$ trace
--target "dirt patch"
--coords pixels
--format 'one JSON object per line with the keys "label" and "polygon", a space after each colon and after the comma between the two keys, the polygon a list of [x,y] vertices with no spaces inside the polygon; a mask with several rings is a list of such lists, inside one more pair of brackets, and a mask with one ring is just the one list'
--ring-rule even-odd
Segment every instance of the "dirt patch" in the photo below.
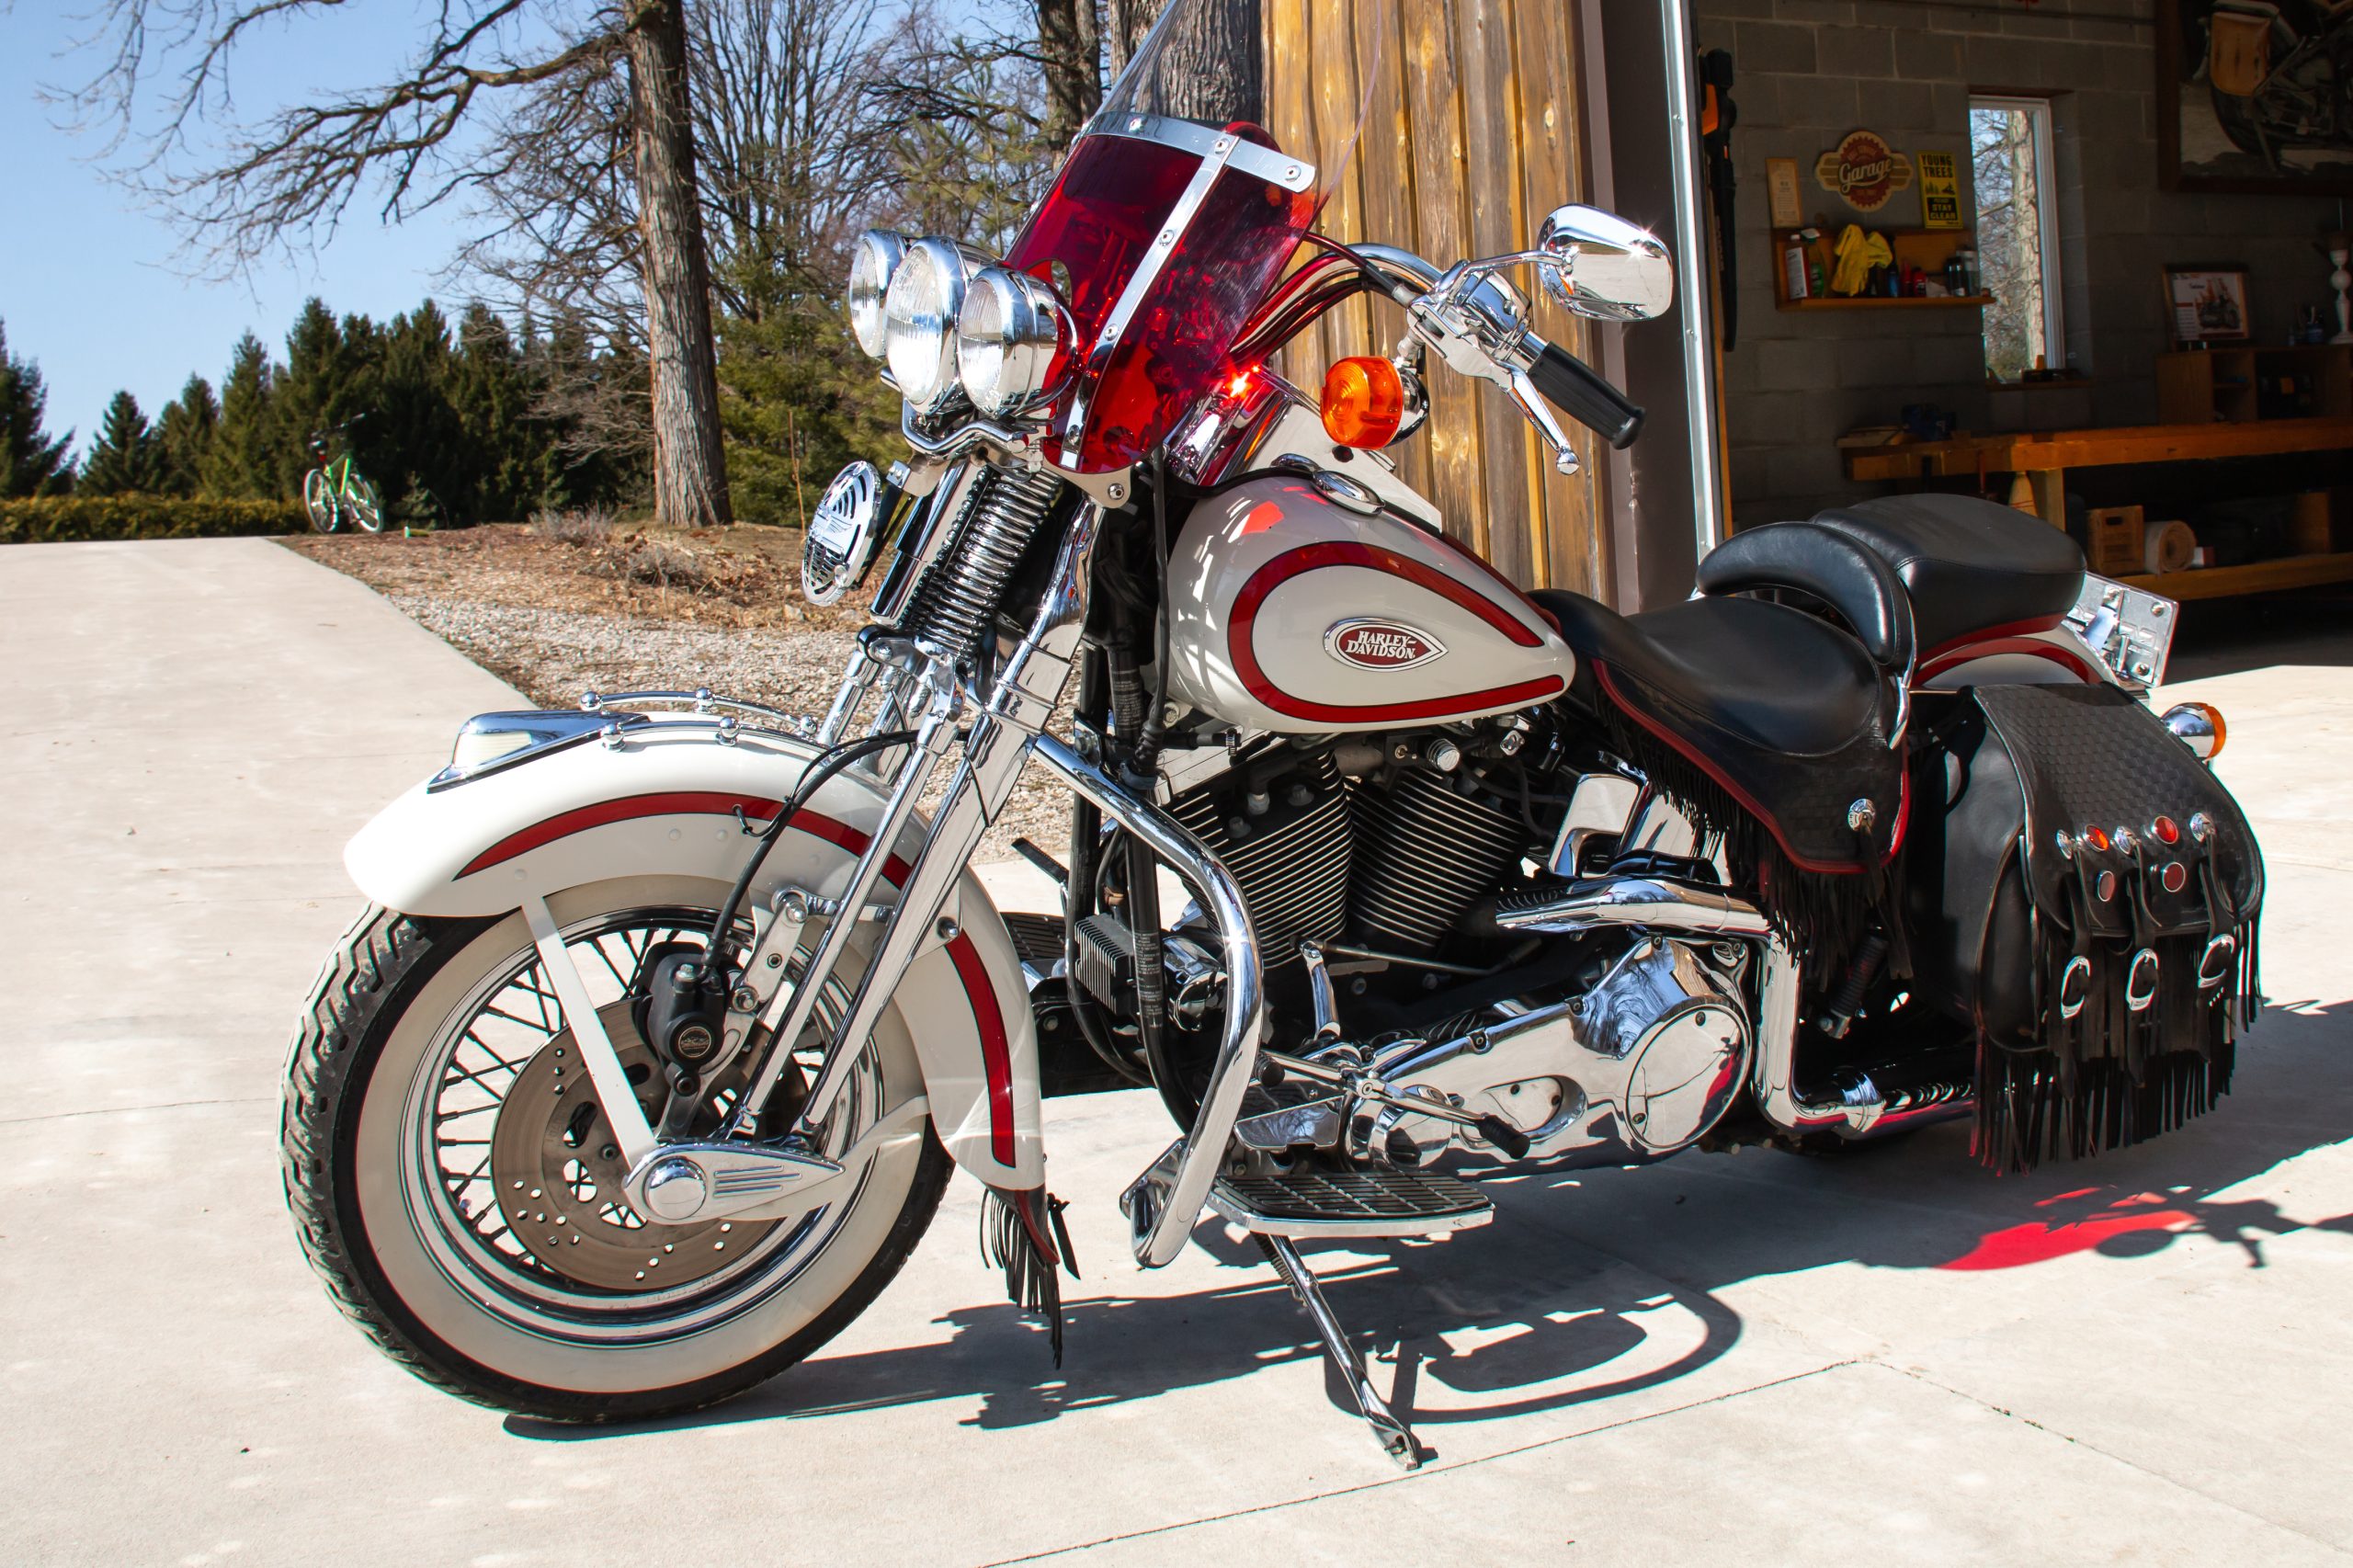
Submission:
{"label": "dirt patch", "polygon": [[[288,547],[372,586],[410,617],[542,707],[572,709],[585,692],[703,688],[801,715],[823,717],[867,616],[870,593],[854,594],[833,607],[811,607],[800,597],[800,530],[750,526],[722,529],[668,530],[574,514],[531,525],[502,525],[420,536],[314,536],[284,540]],[[1058,854],[1067,836],[1068,796],[1034,771],[1026,777],[974,858],[983,862],[1011,858],[1013,839],[1027,835]]]}

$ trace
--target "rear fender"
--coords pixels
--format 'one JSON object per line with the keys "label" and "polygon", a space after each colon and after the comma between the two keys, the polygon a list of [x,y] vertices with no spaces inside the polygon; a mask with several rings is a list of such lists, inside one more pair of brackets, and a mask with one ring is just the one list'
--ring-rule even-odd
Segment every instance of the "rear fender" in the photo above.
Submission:
{"label": "rear fender", "polygon": [[[421,784],[389,805],[347,846],[346,866],[361,891],[382,906],[418,916],[494,916],[583,883],[648,874],[688,875],[732,883],[754,846],[739,821],[767,822],[797,787],[817,748],[790,738],[751,732],[722,744],[709,723],[656,718],[611,744],[581,744],[436,790]],[[934,1124],[953,1158],[988,1185],[1026,1190],[1043,1182],[1038,1054],[1033,1018],[1011,937],[984,889],[967,869],[939,915],[954,919],[930,932],[892,999],[915,1046]],[[762,908],[779,886],[837,897],[847,887],[887,799],[869,779],[847,771],[829,778],[769,854],[752,893]],[[920,818],[903,835],[883,873],[892,886],[904,885],[925,836]]]}

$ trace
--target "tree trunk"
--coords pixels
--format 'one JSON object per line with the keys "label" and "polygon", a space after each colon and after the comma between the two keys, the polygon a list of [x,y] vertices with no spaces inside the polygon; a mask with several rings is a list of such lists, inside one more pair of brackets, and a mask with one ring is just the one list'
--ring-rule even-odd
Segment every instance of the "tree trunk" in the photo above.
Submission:
{"label": "tree trunk", "polygon": [[682,0],[637,0],[629,12],[628,44],[642,258],[650,349],[656,518],[666,526],[693,527],[732,522],[720,419],[709,278],[696,185]]}
{"label": "tree trunk", "polygon": [[1046,93],[1045,135],[1055,150],[1064,149],[1099,107],[1101,97],[1100,47],[1094,0],[1037,0],[1039,35]]}

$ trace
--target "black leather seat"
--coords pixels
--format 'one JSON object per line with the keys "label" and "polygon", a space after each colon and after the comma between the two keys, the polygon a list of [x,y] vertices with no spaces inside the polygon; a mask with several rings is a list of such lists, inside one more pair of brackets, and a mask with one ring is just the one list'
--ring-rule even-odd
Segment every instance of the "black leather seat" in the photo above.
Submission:
{"label": "black leather seat", "polygon": [[1899,756],[1886,742],[1896,705],[1888,675],[1854,637],[1814,617],[1771,603],[1740,598],[1701,598],[1627,618],[1577,594],[1540,589],[1529,597],[1553,619],[1579,660],[1578,685],[1590,701],[1620,714],[1669,753],[1742,810],[1762,820],[1792,859],[1811,869],[1851,869],[1861,861],[1861,846],[1845,820],[1849,803],[1861,797],[1881,802],[1873,841],[1883,855],[1890,844],[1901,790]]}
{"label": "black leather seat", "polygon": [[1920,653],[1926,656],[1975,634],[1997,629],[2040,629],[2053,624],[2075,603],[2086,571],[2081,551],[2063,530],[2017,510],[1975,497],[1944,494],[1914,494],[1878,498],[1824,511],[1812,519],[1816,526],[1840,532],[1884,559],[1909,590]]}

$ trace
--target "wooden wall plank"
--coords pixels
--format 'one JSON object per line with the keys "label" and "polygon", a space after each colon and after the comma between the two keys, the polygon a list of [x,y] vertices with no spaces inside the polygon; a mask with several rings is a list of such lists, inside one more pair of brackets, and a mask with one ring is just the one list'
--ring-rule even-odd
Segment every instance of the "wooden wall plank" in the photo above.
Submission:
{"label": "wooden wall plank", "polygon": [[[1532,244],[1534,228],[1554,206],[1584,199],[1587,191],[1575,17],[1568,6],[1518,0],[1515,7],[1525,242]],[[1536,575],[1545,585],[1597,595],[1608,585],[1605,515],[1600,505],[1600,476],[1607,449],[1583,426],[1563,421],[1585,465],[1579,475],[1565,478],[1553,469],[1549,450],[1537,454],[1540,525],[1535,544]],[[1574,353],[1589,357],[1592,335],[1586,322],[1552,303],[1539,285],[1529,290],[1537,303],[1536,330]]]}
{"label": "wooden wall plank", "polygon": [[[1508,0],[1453,0],[1461,76],[1469,225],[1468,255],[1490,256],[1508,253],[1521,246],[1518,103]],[[1480,388],[1482,437],[1480,473],[1484,499],[1488,560],[1508,578],[1522,585],[1533,581],[1537,517],[1530,494],[1536,482],[1531,465],[1534,434],[1516,407],[1500,392]]]}
{"label": "wooden wall plank", "polygon": [[[1462,97],[1452,16],[1455,0],[1414,0],[1400,9],[1417,230],[1410,247],[1442,267],[1469,254]],[[1481,425],[1477,389],[1431,358],[1428,374],[1432,415],[1421,438],[1428,447],[1432,474],[1430,497],[1442,512],[1448,534],[1484,554],[1488,542],[1481,468]]]}
{"label": "wooden wall plank", "polygon": [[[1338,238],[1414,246],[1415,207],[1398,0],[1358,0],[1355,44],[1359,82],[1368,84],[1365,128],[1357,160],[1363,198],[1361,233]],[[1390,302],[1367,301],[1368,342],[1358,353],[1388,353],[1397,347],[1406,330],[1404,312]],[[1417,434],[1388,450],[1402,480],[1426,495],[1432,482],[1427,443]]]}
{"label": "wooden wall plank", "polygon": [[[1586,189],[1576,18],[1562,0],[1266,0],[1267,127],[1285,148],[1314,160],[1326,178],[1361,106],[1365,131],[1325,206],[1321,229],[1336,238],[1399,244],[1441,265],[1526,247],[1541,215]],[[1597,442],[1576,429],[1586,470],[1573,480],[1555,473],[1547,450],[1508,400],[1432,362],[1427,372],[1433,410],[1424,431],[1391,453],[1403,477],[1438,506],[1450,536],[1476,550],[1517,582],[1603,594],[1609,583]],[[1393,348],[1404,318],[1389,304],[1360,301],[1332,313],[1283,352],[1283,373],[1313,394],[1332,358]],[[1583,324],[1540,298],[1537,330],[1581,353],[1591,347]]]}

